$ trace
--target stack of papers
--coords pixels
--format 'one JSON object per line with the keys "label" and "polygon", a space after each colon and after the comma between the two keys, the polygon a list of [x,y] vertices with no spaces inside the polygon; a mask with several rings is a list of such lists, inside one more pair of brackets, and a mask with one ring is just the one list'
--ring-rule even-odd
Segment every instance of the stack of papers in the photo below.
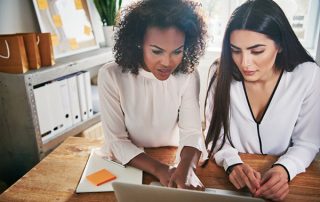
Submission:
{"label": "stack of papers", "polygon": [[[104,156],[99,155],[97,149],[93,149],[89,157],[86,165],[80,180],[75,193],[96,192],[104,192],[113,191],[112,182],[123,182],[137,184],[142,184],[142,171],[138,169],[129,166],[125,167],[117,164],[109,160],[106,160]],[[105,169],[114,175],[116,179],[107,182],[98,186],[95,185],[88,180],[86,177],[96,172],[102,170],[100,169]]]}

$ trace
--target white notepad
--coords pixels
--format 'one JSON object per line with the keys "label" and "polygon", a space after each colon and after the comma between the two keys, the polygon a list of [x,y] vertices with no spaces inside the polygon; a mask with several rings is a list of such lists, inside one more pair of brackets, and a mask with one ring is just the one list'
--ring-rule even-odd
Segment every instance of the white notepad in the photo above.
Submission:
{"label": "white notepad", "polygon": [[[143,172],[140,170],[129,166],[123,167],[112,162],[106,160],[98,154],[98,149],[92,149],[88,160],[76,190],[76,193],[95,192],[106,192],[113,191],[112,182],[124,182],[136,184],[142,184],[142,176]],[[93,173],[104,168],[109,171],[117,177],[116,179],[108,182],[99,186],[95,186],[86,179],[86,175],[87,176]]]}

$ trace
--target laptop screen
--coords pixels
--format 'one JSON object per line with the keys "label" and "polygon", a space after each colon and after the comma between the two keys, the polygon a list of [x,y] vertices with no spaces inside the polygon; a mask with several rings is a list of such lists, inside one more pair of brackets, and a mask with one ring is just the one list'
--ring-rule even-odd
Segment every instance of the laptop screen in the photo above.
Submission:
{"label": "laptop screen", "polygon": [[157,202],[167,202],[171,201],[178,202],[215,202],[213,201],[222,202],[260,202],[265,200],[258,198],[254,198],[250,196],[239,196],[228,194],[223,194],[215,192],[204,192],[191,190],[179,189],[164,187],[149,185],[141,185],[133,184],[118,182],[114,182],[112,185],[114,189],[116,197],[118,202],[150,202],[148,201]]}

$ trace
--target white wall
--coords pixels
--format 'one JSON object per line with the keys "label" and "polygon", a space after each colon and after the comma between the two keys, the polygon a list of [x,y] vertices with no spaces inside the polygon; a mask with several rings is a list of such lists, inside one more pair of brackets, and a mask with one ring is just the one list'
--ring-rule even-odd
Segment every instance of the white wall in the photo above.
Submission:
{"label": "white wall", "polygon": [[9,34],[21,32],[38,32],[40,31],[32,2],[32,0],[0,0],[0,34]]}

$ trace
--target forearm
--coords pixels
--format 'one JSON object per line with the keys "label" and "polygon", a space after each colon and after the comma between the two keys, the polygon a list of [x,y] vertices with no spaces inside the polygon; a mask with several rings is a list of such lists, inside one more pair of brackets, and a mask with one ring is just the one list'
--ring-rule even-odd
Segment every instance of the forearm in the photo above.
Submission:
{"label": "forearm", "polygon": [[133,158],[128,164],[129,165],[142,170],[157,177],[157,171],[162,168],[168,170],[169,168],[169,166],[158,161],[154,159],[145,153],[140,153],[140,154]]}
{"label": "forearm", "polygon": [[181,159],[179,164],[178,167],[183,166],[185,168],[193,167],[191,168],[195,169],[196,168],[200,157],[201,153],[198,149],[192,147],[186,146],[184,146],[180,154]]}

